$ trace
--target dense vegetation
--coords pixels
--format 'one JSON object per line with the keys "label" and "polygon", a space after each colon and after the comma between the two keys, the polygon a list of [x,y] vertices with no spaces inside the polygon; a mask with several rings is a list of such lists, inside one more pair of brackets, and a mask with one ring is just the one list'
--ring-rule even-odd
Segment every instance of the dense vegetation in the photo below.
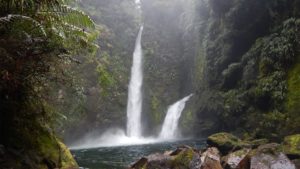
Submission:
{"label": "dense vegetation", "polygon": [[[208,5],[211,7],[210,15],[206,18],[206,24],[203,28],[206,35],[202,45],[204,49],[205,66],[203,75],[204,85],[204,92],[200,93],[201,99],[206,100],[211,97],[216,97],[208,104],[200,107],[199,115],[203,120],[203,114],[207,114],[211,121],[215,121],[215,115],[219,120],[218,125],[214,124],[219,129],[231,131],[235,131],[239,133],[247,133],[254,137],[267,137],[271,139],[280,139],[285,135],[299,132],[299,110],[296,110],[299,103],[295,104],[298,100],[293,93],[299,92],[294,86],[298,84],[299,77],[295,77],[295,72],[299,55],[299,1],[277,1],[228,1],[225,5],[217,1],[210,1]],[[208,95],[204,93],[209,90]]]}
{"label": "dense vegetation", "polygon": [[145,0],[141,2],[146,28],[144,38],[144,42],[146,62],[146,100],[146,107],[144,112],[148,112],[148,119],[152,119],[152,124],[161,124],[166,106],[193,91],[198,92],[186,109],[181,121],[181,127],[186,134],[196,130],[196,135],[205,135],[219,130],[233,131],[245,136],[258,137],[267,137],[273,139],[280,139],[284,135],[299,132],[299,112],[297,107],[299,104],[297,90],[299,79],[297,75],[297,65],[299,53],[299,0],[257,1],[235,1],[231,0],[223,1],[214,0],[208,1],[149,1]]}
{"label": "dense vegetation", "polygon": [[1,79],[0,84],[0,127],[1,133],[0,143],[5,147],[1,147],[2,156],[4,159],[1,168],[52,168],[59,167],[64,168],[77,166],[70,153],[54,134],[51,128],[51,119],[57,114],[47,109],[50,107],[51,99],[48,95],[48,90],[57,83],[66,83],[70,77],[66,68],[70,67],[72,63],[78,62],[77,57],[82,54],[89,54],[96,50],[97,46],[93,42],[95,38],[93,34],[95,26],[92,20],[84,13],[67,5],[64,1],[57,0],[29,1],[19,1],[9,0],[0,2],[0,30],[1,34],[0,41],[0,74]]}
{"label": "dense vegetation", "polygon": [[81,67],[77,68],[77,74],[83,82],[82,87],[84,91],[84,102],[80,106],[81,113],[77,113],[78,117],[74,118],[74,112],[70,111],[67,105],[63,105],[66,109],[65,114],[69,114],[68,118],[72,118],[78,122],[69,123],[66,119],[58,131],[65,139],[66,143],[71,143],[81,138],[87,133],[91,133],[99,135],[111,126],[123,128],[126,126],[126,116],[125,112],[127,101],[127,86],[129,82],[129,78],[132,54],[134,49],[135,40],[139,25],[140,19],[139,11],[133,0],[89,0],[76,4],[87,13],[94,21],[98,25],[100,32],[97,42],[99,49],[92,61],[82,62]]}

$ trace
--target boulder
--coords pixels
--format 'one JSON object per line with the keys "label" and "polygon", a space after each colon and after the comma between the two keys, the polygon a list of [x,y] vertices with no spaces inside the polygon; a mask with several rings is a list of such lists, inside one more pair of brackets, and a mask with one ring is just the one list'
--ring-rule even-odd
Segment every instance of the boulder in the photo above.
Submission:
{"label": "boulder", "polygon": [[269,140],[267,139],[255,139],[257,140],[253,140],[248,143],[250,144],[252,148],[256,148],[262,145],[269,143]]}
{"label": "boulder", "polygon": [[148,162],[148,159],[144,157],[142,157],[142,158],[133,164],[131,165],[130,169],[140,169],[144,167]]}
{"label": "boulder", "polygon": [[162,154],[158,153],[147,156],[142,158],[131,166],[130,169],[168,169],[172,168],[181,169],[199,169],[201,165],[201,160],[200,155],[197,151],[190,147],[186,146],[180,146],[182,147],[178,147],[175,151],[168,151]]}
{"label": "boulder", "polygon": [[208,148],[201,156],[201,169],[222,169],[222,167],[220,161],[220,153],[218,149],[214,147],[210,147],[212,148]]}
{"label": "boulder", "polygon": [[168,155],[156,153],[157,154],[154,154],[147,156],[148,162],[145,168],[150,169],[166,169],[170,168],[171,164],[171,157]]}
{"label": "boulder", "polygon": [[178,154],[174,156],[173,155],[172,166],[171,168],[180,168],[197,169],[200,167],[201,163],[201,161],[199,153],[192,148],[190,147],[181,147],[177,149],[179,149],[181,150],[179,153],[179,150],[175,151],[177,153],[171,153],[174,154]]}
{"label": "boulder", "polygon": [[258,154],[256,155],[251,158],[251,169],[296,169],[296,167],[287,157],[284,153],[280,152],[281,153],[271,154],[264,154],[266,153]]}
{"label": "boulder", "polygon": [[282,144],[283,152],[288,155],[289,158],[293,159],[300,158],[300,134],[295,134],[297,135],[293,135],[287,136],[285,137],[283,142]]}
{"label": "boulder", "polygon": [[257,149],[250,152],[250,168],[253,169],[296,169],[296,168],[295,164],[291,162],[288,158],[281,150],[281,149],[280,145],[275,143],[270,143],[272,144],[268,144],[260,146]]}
{"label": "boulder", "polygon": [[241,147],[247,143],[243,143],[240,139],[233,135],[229,133],[224,132],[220,133],[217,133],[212,135],[208,137],[207,142],[208,145],[212,147],[216,147],[220,150],[223,155],[228,154],[228,152],[234,150],[241,149]]}
{"label": "boulder", "polygon": [[146,157],[144,157],[142,158],[132,165],[131,165],[130,169],[146,169],[144,168],[151,169],[166,169],[170,168],[171,162],[171,157],[169,155],[156,153],[157,154],[152,154]]}
{"label": "boulder", "polygon": [[300,159],[294,159],[296,160],[292,160],[292,161],[295,165],[297,169],[300,169]]}
{"label": "boulder", "polygon": [[248,154],[251,150],[252,149],[242,149],[231,153],[226,156],[225,156],[223,160],[224,164],[223,163],[224,168],[229,169],[237,169],[239,165],[240,166],[243,166],[242,161]]}

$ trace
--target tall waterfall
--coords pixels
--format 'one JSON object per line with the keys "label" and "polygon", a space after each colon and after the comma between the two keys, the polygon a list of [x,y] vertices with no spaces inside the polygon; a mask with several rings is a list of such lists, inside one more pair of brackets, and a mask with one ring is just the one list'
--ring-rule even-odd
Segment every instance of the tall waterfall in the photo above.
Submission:
{"label": "tall waterfall", "polygon": [[133,55],[133,63],[131,69],[131,76],[129,86],[128,98],[127,107],[127,136],[130,137],[141,137],[142,134],[141,131],[142,126],[141,123],[142,99],[142,93],[141,88],[142,90],[143,76],[143,56],[141,44],[141,40],[143,28],[143,26],[141,26],[136,40],[135,49]]}
{"label": "tall waterfall", "polygon": [[168,109],[159,137],[142,137],[141,110],[142,112],[142,95],[143,73],[143,56],[141,44],[142,33],[143,31],[143,25],[139,32],[136,40],[135,49],[133,55],[133,63],[131,69],[131,76],[129,86],[128,96],[127,111],[127,129],[126,133],[123,129],[113,128],[109,129],[100,136],[95,136],[94,133],[89,133],[83,138],[74,144],[72,145],[72,149],[90,148],[101,147],[119,146],[130,145],[147,144],[161,142],[170,139],[172,140],[177,138],[178,125],[179,119],[187,101],[192,97],[192,94],[183,98],[172,105]]}
{"label": "tall waterfall", "polygon": [[178,125],[179,119],[187,101],[191,98],[193,94],[187,96],[173,104],[174,105],[169,106],[165,119],[163,124],[162,129],[160,133],[159,138],[164,139],[174,139],[177,137]]}

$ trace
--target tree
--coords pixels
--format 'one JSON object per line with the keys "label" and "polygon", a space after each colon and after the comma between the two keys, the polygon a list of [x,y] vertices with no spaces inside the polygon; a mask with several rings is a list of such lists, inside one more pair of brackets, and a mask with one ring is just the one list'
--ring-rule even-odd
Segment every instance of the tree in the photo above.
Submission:
{"label": "tree", "polygon": [[0,3],[0,95],[0,128],[1,130],[0,143],[8,144],[7,139],[11,133],[9,129],[15,127],[13,120],[27,118],[34,119],[41,118],[47,121],[47,112],[43,104],[46,98],[44,93],[49,86],[49,82],[54,81],[58,81],[65,82],[62,78],[65,74],[65,70],[74,62],[78,62],[74,56],[84,53],[85,54],[90,53],[95,51],[97,47],[93,42],[96,38],[95,29],[95,25],[88,15],[79,10],[66,5],[66,1],[62,0],[1,0]]}

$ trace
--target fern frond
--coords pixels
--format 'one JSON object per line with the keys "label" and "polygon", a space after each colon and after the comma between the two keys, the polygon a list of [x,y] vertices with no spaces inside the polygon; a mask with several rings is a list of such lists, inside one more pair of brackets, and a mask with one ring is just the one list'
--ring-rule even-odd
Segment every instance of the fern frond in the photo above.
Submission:
{"label": "fern frond", "polygon": [[63,23],[67,23],[78,27],[87,28],[95,28],[95,24],[91,18],[86,14],[82,11],[78,9],[76,9],[66,5],[59,5],[61,6],[56,6],[52,8],[52,10],[45,11],[41,11],[37,14],[39,15],[51,17],[51,18],[61,22]]}
{"label": "fern frond", "polygon": [[0,17],[0,28],[6,28],[13,24],[13,23],[20,22],[27,22],[31,23],[32,26],[33,24],[33,28],[39,32],[44,36],[47,37],[46,32],[43,26],[39,22],[32,18],[27,16],[14,14],[15,15],[9,15],[5,17]]}

